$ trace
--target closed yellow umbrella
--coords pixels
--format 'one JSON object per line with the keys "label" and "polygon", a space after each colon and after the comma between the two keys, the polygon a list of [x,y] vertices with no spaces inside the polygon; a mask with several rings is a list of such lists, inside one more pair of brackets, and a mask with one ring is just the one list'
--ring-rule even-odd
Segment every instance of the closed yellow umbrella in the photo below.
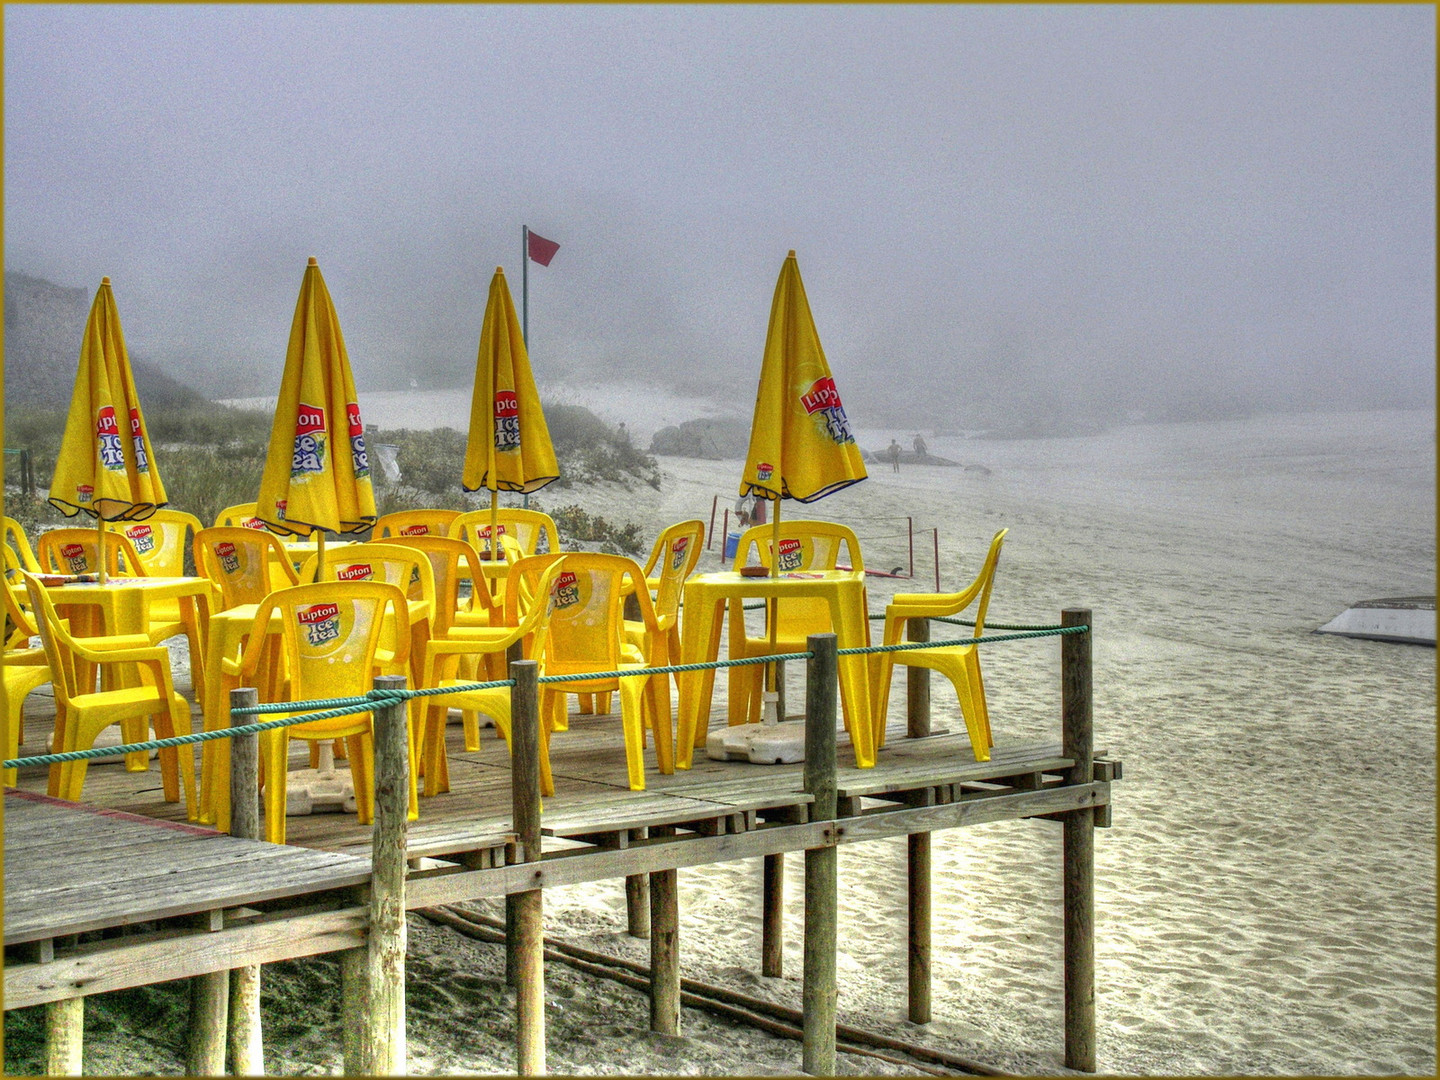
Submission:
{"label": "closed yellow umbrella", "polygon": [[[773,500],[773,548],[778,557],[781,498],[810,503],[868,477],[822,348],[798,268],[795,252],[791,249],[782,267],[773,299],[752,424],[751,437],[739,493]],[[770,622],[773,646],[777,620],[772,606]],[[779,575],[779,557],[772,559],[772,575]],[[773,667],[767,670],[773,687]]]}
{"label": "closed yellow umbrella", "polygon": [[[157,469],[132,374],[110,279],[104,276],[94,299],[83,336],[76,380],[57,463],[52,477],[49,502],[70,518],[82,511],[96,518],[101,531],[105,521],[143,519],[168,502]],[[105,570],[102,542],[99,572],[103,581]]]}
{"label": "closed yellow umbrella", "polygon": [[491,282],[478,350],[462,486],[467,493],[487,488],[491,493],[492,522],[488,544],[492,549],[497,546],[498,491],[534,492],[559,477],[559,469],[530,367],[527,350],[502,267],[497,267]]}
{"label": "closed yellow umbrella", "polygon": [[334,305],[314,257],[306,268],[294,317],[265,465],[257,498],[256,515],[278,533],[305,536],[315,532],[322,547],[324,532],[350,533],[368,530],[376,519],[376,507],[361,417],[347,353]]}

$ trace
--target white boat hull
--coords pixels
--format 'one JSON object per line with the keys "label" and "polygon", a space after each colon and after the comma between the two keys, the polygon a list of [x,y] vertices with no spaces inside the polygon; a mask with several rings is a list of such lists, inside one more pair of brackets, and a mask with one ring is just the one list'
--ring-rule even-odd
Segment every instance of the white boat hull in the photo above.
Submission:
{"label": "white boat hull", "polygon": [[1430,645],[1436,645],[1435,597],[1402,597],[1358,602],[1316,631],[1373,640]]}

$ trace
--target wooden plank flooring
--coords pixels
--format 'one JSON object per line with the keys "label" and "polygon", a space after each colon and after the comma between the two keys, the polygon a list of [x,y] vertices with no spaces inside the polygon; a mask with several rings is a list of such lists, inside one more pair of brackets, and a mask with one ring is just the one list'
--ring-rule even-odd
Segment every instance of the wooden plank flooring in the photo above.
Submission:
{"label": "wooden plank flooring", "polygon": [[50,799],[43,795],[11,790],[5,797],[5,855],[4,938],[8,945],[290,897],[369,882],[369,859],[244,840],[203,828]]}

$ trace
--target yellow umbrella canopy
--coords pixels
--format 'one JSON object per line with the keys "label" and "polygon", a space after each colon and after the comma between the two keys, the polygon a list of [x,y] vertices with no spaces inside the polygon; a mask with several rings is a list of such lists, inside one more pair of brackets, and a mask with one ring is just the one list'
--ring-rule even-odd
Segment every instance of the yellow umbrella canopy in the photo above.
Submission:
{"label": "yellow umbrella canopy", "polygon": [[94,299],[83,336],[76,381],[48,501],[65,515],[72,517],[82,511],[102,521],[142,519],[166,504],[167,498],[155,462],[134,382],[110,279],[104,276]]}
{"label": "yellow umbrella canopy", "polygon": [[755,404],[748,455],[739,490],[742,496],[751,494],[776,501],[775,522],[779,523],[779,499],[791,498],[807,504],[868,477],[816,331],[793,249],[783,264],[775,291]]}
{"label": "yellow umbrella canopy", "polygon": [[264,470],[257,499],[256,515],[278,533],[306,536],[317,530],[347,533],[368,530],[377,516],[361,416],[347,352],[335,308],[315,258],[310,258],[305,272],[293,322]]}
{"label": "yellow umbrella canopy", "polygon": [[491,282],[478,351],[462,485],[468,493],[482,489],[531,493],[558,478],[559,470],[530,367],[526,346],[502,268],[497,267]]}

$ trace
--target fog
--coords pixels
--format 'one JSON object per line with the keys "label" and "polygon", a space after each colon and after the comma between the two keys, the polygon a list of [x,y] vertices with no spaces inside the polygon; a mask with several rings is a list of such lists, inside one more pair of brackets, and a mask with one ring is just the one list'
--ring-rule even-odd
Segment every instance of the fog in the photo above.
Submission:
{"label": "fog", "polygon": [[274,392],[306,257],[316,255],[334,297],[361,390],[469,385],[490,273],[503,264],[519,305],[521,224],[562,245],[551,266],[528,265],[532,363],[540,379],[633,381],[752,401],[774,284],[787,250],[796,249],[822,341],[851,414],[861,423],[965,424],[1004,414],[1089,420],[1214,415],[1278,408],[1433,406],[1435,361],[1435,8],[1428,6],[832,6],[5,6],[5,267],[88,289],[111,276],[131,351],[216,396]]}

